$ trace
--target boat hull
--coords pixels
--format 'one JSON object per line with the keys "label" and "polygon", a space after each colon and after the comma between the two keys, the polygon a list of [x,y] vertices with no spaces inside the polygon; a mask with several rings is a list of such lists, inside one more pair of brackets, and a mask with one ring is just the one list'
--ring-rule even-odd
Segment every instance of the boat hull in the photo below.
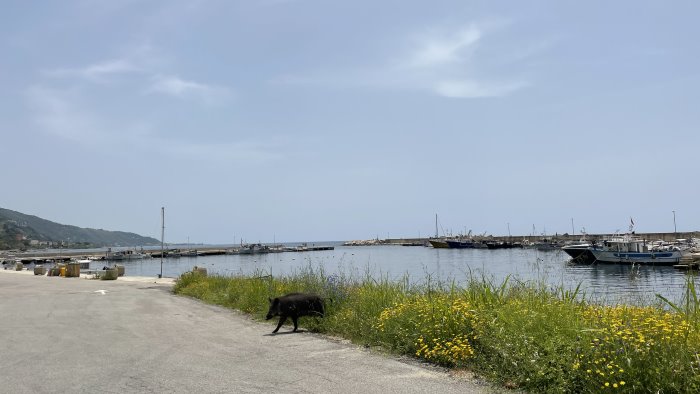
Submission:
{"label": "boat hull", "polygon": [[428,241],[433,248],[440,248],[444,249],[445,248],[449,248],[449,246],[447,242],[442,240],[430,240]]}
{"label": "boat hull", "polygon": [[595,261],[596,259],[592,251],[593,247],[588,244],[583,244],[579,245],[573,245],[560,248],[571,257],[573,262],[580,263],[590,263]]}
{"label": "boat hull", "polygon": [[594,256],[596,261],[604,263],[627,264],[660,265],[671,265],[678,264],[683,256],[683,252],[677,251],[647,252],[624,252],[600,250],[595,250],[591,249],[590,251]]}
{"label": "boat hull", "polygon": [[448,247],[452,249],[463,249],[474,248],[474,243],[475,242],[471,241],[448,240],[447,241]]}

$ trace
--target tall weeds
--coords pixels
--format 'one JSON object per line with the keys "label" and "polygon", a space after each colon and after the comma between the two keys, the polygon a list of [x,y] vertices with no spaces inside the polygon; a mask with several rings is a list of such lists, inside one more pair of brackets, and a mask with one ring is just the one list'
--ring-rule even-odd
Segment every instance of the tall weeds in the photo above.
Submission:
{"label": "tall weeds", "polygon": [[326,299],[326,319],[302,318],[301,326],[312,331],[342,336],[362,345],[375,346],[453,368],[468,368],[508,387],[515,387],[532,392],[596,393],[613,390],[623,392],[700,392],[700,357],[699,302],[693,279],[689,277],[684,302],[680,306],[660,297],[665,304],[642,306],[621,305],[605,306],[587,302],[580,289],[548,288],[542,283],[524,283],[509,277],[497,284],[483,276],[474,276],[462,287],[449,283],[437,283],[429,276],[422,283],[412,283],[407,276],[395,282],[385,275],[376,280],[367,273],[363,276],[327,275],[322,268],[307,267],[291,275],[276,278],[262,271],[249,276],[209,277],[185,274],[174,286],[177,293],[244,311],[262,319],[268,307],[268,298],[295,291],[314,292]]}

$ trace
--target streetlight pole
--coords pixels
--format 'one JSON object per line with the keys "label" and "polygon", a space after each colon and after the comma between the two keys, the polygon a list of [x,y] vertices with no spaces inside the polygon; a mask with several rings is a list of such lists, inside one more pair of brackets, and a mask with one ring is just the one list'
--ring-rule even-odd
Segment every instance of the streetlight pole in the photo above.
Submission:
{"label": "streetlight pole", "polygon": [[571,219],[572,229],[572,236],[575,235],[574,221],[572,217]]}
{"label": "streetlight pole", "polygon": [[674,228],[674,235],[675,235],[677,231],[676,226],[676,219],[675,210],[671,211],[673,212]]}
{"label": "streetlight pole", "polygon": [[160,273],[159,278],[162,278],[163,274],[163,265],[164,245],[164,227],[165,229],[164,222],[164,207],[162,207],[161,210],[162,231],[161,232],[161,244],[160,265]]}

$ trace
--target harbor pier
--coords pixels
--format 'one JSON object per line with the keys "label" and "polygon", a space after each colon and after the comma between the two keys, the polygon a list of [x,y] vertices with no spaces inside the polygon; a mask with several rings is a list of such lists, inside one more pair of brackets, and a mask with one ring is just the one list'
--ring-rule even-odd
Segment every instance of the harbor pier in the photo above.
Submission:
{"label": "harbor pier", "polygon": [[[471,238],[477,241],[538,243],[544,239],[554,242],[561,243],[571,243],[584,240],[590,242],[594,241],[599,242],[605,239],[615,236],[617,234],[572,234],[566,234],[543,235],[502,235],[472,236]],[[650,241],[657,241],[672,242],[681,239],[685,239],[700,238],[700,231],[694,231],[690,232],[666,232],[644,233],[634,233],[641,238]],[[375,244],[403,245],[412,246],[423,245],[427,243],[429,239],[435,239],[434,237],[422,238],[396,238],[381,240],[374,240]],[[459,236],[451,237],[442,236],[438,239],[460,238]]]}

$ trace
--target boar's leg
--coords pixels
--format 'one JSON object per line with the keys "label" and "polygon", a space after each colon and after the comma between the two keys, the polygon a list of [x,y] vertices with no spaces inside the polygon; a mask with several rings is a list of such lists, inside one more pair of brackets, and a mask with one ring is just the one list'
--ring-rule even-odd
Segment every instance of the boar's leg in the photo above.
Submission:
{"label": "boar's leg", "polygon": [[292,319],[294,324],[294,328],[293,332],[296,332],[297,330],[298,316],[292,316]]}
{"label": "boar's leg", "polygon": [[283,316],[280,316],[279,322],[276,328],[273,332],[274,333],[276,333],[284,323],[286,321],[287,317],[286,315],[281,315]]}

